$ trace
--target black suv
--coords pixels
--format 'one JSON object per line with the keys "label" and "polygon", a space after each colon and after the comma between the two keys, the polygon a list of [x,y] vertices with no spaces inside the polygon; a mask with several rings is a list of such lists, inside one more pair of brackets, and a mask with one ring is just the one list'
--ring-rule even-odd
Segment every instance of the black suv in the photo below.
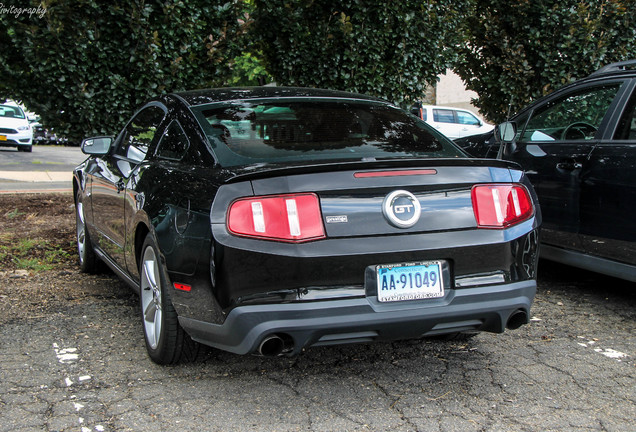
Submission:
{"label": "black suv", "polygon": [[[530,105],[510,119],[515,131],[514,138],[501,144],[492,133],[455,140],[467,152],[479,157],[497,157],[518,162],[523,167],[538,193],[543,215],[541,255],[546,258],[636,282],[636,230],[633,218],[636,213],[636,59],[608,65],[583,79],[562,88]],[[498,128],[504,136],[503,124]]]}

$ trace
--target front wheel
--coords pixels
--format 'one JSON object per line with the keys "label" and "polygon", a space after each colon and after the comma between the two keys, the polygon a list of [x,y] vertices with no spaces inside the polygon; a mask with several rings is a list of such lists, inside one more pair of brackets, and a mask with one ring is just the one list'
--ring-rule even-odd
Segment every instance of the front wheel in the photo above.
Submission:
{"label": "front wheel", "polygon": [[194,360],[197,356],[201,346],[192,340],[181,327],[178,321],[178,317],[172,303],[166,274],[160,259],[159,251],[151,234],[148,234],[142,247],[140,266],[140,293],[141,313],[146,346],[149,356],[157,364],[172,364]]}

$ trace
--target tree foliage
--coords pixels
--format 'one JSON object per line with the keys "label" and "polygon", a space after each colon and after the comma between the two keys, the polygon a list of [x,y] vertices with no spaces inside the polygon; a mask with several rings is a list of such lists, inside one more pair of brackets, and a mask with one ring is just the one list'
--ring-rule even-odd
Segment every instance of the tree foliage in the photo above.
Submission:
{"label": "tree foliage", "polygon": [[466,1],[448,0],[376,0],[255,0],[254,20],[250,30],[259,43],[269,72],[279,84],[325,88],[366,93],[404,104],[416,98],[421,98],[427,84],[436,82],[438,74],[445,71],[454,59],[454,49],[460,43],[459,34],[455,29],[459,26]]}
{"label": "tree foliage", "polygon": [[588,75],[602,66],[612,62],[636,58],[636,2],[632,0],[519,0],[512,2],[504,0],[475,0],[464,26],[466,41],[460,52],[459,60],[455,69],[466,83],[468,88],[477,92],[479,97],[473,102],[487,118],[493,121],[505,120],[510,108],[513,113],[534,99],[547,94],[561,86]]}
{"label": "tree foliage", "polygon": [[404,105],[423,96],[427,84],[435,84],[438,75],[452,65],[471,89],[480,95],[475,103],[492,122],[505,118],[512,99],[512,112],[539,97],[610,62],[636,58],[636,0],[384,0],[41,0],[6,0],[0,6],[0,97],[17,99],[42,116],[43,123],[76,140],[88,134],[111,134],[117,131],[143,101],[157,93],[214,86],[256,84],[273,79],[281,85],[319,87],[373,94]]}
{"label": "tree foliage", "polygon": [[[131,0],[33,0],[26,2],[2,3],[6,13],[0,14],[0,68],[3,78],[0,82],[0,97],[17,99],[41,116],[44,124],[55,126],[57,132],[76,140],[90,134],[114,134],[144,100],[159,93],[224,84],[231,72],[231,61],[238,51],[237,39],[243,30],[242,23],[236,19],[243,14],[243,4],[238,0],[189,0],[185,1]],[[39,7],[46,10],[42,15],[17,12]]]}

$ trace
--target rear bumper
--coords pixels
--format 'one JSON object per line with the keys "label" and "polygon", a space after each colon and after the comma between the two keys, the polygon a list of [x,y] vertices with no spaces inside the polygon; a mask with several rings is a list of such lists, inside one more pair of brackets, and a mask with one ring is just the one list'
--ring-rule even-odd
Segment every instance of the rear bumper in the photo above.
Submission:
{"label": "rear bumper", "polygon": [[536,290],[536,280],[529,280],[515,283],[449,290],[442,299],[384,303],[379,303],[375,297],[279,304],[239,306],[232,310],[223,324],[214,324],[183,317],[179,318],[180,324],[194,340],[224,350],[239,354],[254,353],[265,339],[273,335],[280,336],[289,343],[289,354],[298,354],[305,348],[322,345],[415,338],[465,331],[483,331],[501,333],[512,316],[521,311],[524,315],[516,315],[516,324],[527,322]]}

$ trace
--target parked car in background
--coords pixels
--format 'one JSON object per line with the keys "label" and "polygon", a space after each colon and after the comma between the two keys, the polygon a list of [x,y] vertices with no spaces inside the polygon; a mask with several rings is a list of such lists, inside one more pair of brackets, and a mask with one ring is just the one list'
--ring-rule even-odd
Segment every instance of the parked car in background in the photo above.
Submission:
{"label": "parked car in background", "polygon": [[239,354],[294,355],[309,347],[484,331],[497,333],[526,324],[536,288],[538,232],[541,218],[532,186],[516,164],[504,161],[472,159],[434,129],[388,102],[358,94],[312,89],[265,87],[260,88],[203,90],[161,96],[142,106],[116,138],[98,137],[83,140],[82,149],[90,157],[74,170],[78,246],[81,270],[93,272],[101,259],[140,295],[140,313],[148,353],[153,361],[164,364],[192,358],[201,343]]}
{"label": "parked car in background", "polygon": [[540,199],[543,216],[541,255],[549,259],[630,280],[636,282],[636,232],[632,218],[636,210],[636,72],[636,60],[609,65],[533,103],[510,119],[516,131],[514,139],[501,146],[492,133],[456,140],[458,144],[468,152],[479,157],[499,157],[520,163],[535,187]]}
{"label": "parked car in background", "polygon": [[424,105],[417,103],[410,108],[412,113],[436,129],[450,139],[460,138],[492,131],[494,126],[485,122],[479,118],[475,114],[468,110],[457,108],[432,105]]}
{"label": "parked car in background", "polygon": [[0,104],[0,146],[16,147],[19,151],[32,152],[32,147],[33,132],[26,114],[18,105],[10,103]]}
{"label": "parked car in background", "polygon": [[32,124],[33,132],[33,143],[40,145],[67,145],[67,140],[62,137],[58,137],[53,131],[45,128],[41,123],[37,122]]}

